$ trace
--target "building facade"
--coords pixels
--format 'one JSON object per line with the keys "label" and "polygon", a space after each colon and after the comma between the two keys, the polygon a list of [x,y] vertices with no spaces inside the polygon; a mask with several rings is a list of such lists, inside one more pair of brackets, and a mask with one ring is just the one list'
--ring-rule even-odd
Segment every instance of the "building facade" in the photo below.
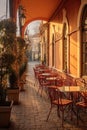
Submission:
{"label": "building facade", "polygon": [[55,67],[58,70],[63,72],[63,71],[73,76],[78,77],[86,76],[87,74],[87,52],[86,48],[87,44],[87,0],[66,0],[63,3],[61,2],[59,7],[51,18],[49,24],[49,52],[49,66]]}
{"label": "building facade", "polygon": [[[46,64],[49,66],[54,68],[59,71],[64,72],[75,77],[79,77],[86,76],[87,74],[87,34],[87,0],[60,0],[57,10],[55,7],[55,11],[47,21],[47,26],[43,24],[45,27],[45,29],[43,33],[41,42],[44,49],[42,49],[42,60],[43,58],[45,53],[46,60]],[[37,18],[38,20],[38,16],[37,14]],[[17,7],[17,6],[18,5],[14,6]],[[43,10],[44,12],[46,11],[44,10]],[[48,33],[47,34],[47,35],[44,34]],[[21,3],[23,3],[22,1]],[[28,20],[28,17],[27,18]],[[26,24],[25,25],[26,27]]]}

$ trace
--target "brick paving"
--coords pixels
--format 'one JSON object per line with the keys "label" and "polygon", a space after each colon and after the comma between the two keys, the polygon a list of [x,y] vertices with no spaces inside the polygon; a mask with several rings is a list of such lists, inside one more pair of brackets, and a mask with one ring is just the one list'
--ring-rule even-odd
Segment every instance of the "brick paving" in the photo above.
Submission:
{"label": "brick paving", "polygon": [[46,118],[49,111],[50,105],[49,99],[48,98],[45,93],[44,91],[43,96],[42,98],[38,93],[37,95],[37,88],[38,87],[34,86],[34,81],[35,83],[34,77],[33,68],[36,63],[37,62],[32,62],[28,64],[27,75],[26,79],[27,81],[24,87],[25,87],[25,91],[20,92],[20,104],[18,105],[14,105],[12,109],[11,118],[11,122],[9,128],[0,129],[1,130],[87,130],[87,126],[82,123],[78,126],[76,124],[76,118],[71,122],[69,119],[64,122],[64,127],[61,126],[61,122],[60,118],[57,117],[57,113],[56,108],[53,109],[49,119],[47,123],[46,120]]}

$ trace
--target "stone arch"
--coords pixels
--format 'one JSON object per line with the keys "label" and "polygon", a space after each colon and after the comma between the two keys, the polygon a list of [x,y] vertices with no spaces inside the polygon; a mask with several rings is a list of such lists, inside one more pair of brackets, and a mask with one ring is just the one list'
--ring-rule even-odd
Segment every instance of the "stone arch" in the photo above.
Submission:
{"label": "stone arch", "polygon": [[41,18],[34,18],[31,20],[28,19],[24,25],[22,29],[22,37],[24,37],[24,33],[25,29],[29,23],[30,23],[36,20],[42,20],[47,21],[47,19],[45,18],[39,17]]}

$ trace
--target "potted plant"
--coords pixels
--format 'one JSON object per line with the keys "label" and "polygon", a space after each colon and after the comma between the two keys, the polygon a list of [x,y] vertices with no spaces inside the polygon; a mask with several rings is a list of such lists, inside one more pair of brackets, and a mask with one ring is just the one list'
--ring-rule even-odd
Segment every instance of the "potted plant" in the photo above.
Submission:
{"label": "potted plant", "polygon": [[0,57],[0,128],[3,127],[8,127],[10,122],[11,108],[12,110],[13,101],[7,101],[6,98],[6,94],[7,80],[7,74],[8,72],[4,63],[4,61],[2,65],[2,57]]}
{"label": "potted plant", "polygon": [[[24,41],[21,39],[17,39],[16,36],[16,26],[15,22],[14,22],[10,19],[7,19],[0,21],[0,127],[8,126],[10,121],[10,116],[13,102],[15,103],[19,103],[19,73],[20,64],[23,64],[25,61],[24,55],[23,55],[25,51]],[[4,114],[2,117],[2,113],[6,114],[7,116],[7,118]],[[15,94],[13,93],[18,94],[18,96],[13,96]],[[10,93],[12,92],[12,94],[10,97]],[[16,97],[17,101],[14,98]],[[22,43],[24,44],[19,44]],[[6,112],[5,110],[6,107]],[[16,91],[17,89],[17,93]],[[7,119],[8,117],[8,121]],[[21,51],[22,50],[24,51]]]}
{"label": "potted plant", "polygon": [[[10,122],[11,108],[12,110],[13,101],[11,100],[12,101],[8,101],[6,97],[7,97],[7,79],[9,72],[7,68],[8,68],[8,62],[7,64],[6,60],[9,54],[11,54],[11,49],[13,45],[14,36],[10,33],[12,31],[14,34],[14,25],[11,24],[12,26],[11,25],[9,29],[8,24],[9,22],[9,26],[11,22],[10,20],[2,20],[4,21],[0,21],[0,127],[8,127],[8,126]],[[10,62],[9,63],[10,65]]]}
{"label": "potted plant", "polygon": [[[15,74],[14,76],[15,72],[14,74],[15,70],[15,66],[14,68],[15,64],[14,66],[16,60],[16,56],[15,51],[17,49],[16,46],[16,26],[15,22],[14,22],[10,19],[7,19],[0,21],[0,44],[2,45],[1,54],[3,58],[3,63],[4,61],[6,68],[7,66],[8,74],[9,79],[10,79],[11,76],[13,76],[14,81],[12,86],[11,84],[10,83],[12,82],[9,82],[9,84],[11,85],[8,86],[7,89],[7,97],[9,101],[13,100],[15,102],[13,103],[18,103],[13,97],[17,97],[16,98],[18,97],[16,96],[12,96],[12,97],[11,99],[10,92],[12,92],[12,95],[14,95],[13,92],[14,90],[15,92],[17,89],[17,94],[19,94],[19,88],[18,90],[16,84],[15,86],[14,86],[15,79],[14,78]],[[13,91],[11,90],[13,89]],[[11,80],[8,80],[9,81]]]}
{"label": "potted plant", "polygon": [[[16,37],[16,26],[15,22],[14,22],[10,19],[6,19],[1,21],[0,22],[0,44],[2,45],[2,49],[1,54],[3,54],[3,61],[6,61],[3,63],[5,63],[8,70],[9,87],[7,88],[7,92],[8,100],[13,100],[15,104],[18,104],[19,102],[19,88],[21,87],[19,87],[20,83],[19,85],[21,78],[19,77],[22,77],[23,73],[22,71],[22,75],[19,75],[19,70],[23,70],[21,69],[20,69],[25,62],[26,60],[25,56],[26,46],[24,39],[20,37]],[[18,95],[15,96],[13,93],[13,92]],[[12,92],[12,95],[10,97],[10,93]],[[18,101],[16,100],[17,99],[18,99]],[[14,96],[12,96],[13,94]],[[16,99],[14,99],[15,97]]]}
{"label": "potted plant", "polygon": [[9,71],[10,72],[9,75],[9,81],[10,85],[8,90],[7,92],[8,98],[9,100],[13,100],[14,102],[14,104],[18,104],[19,102],[19,92],[20,90],[24,90],[23,85],[24,87],[24,78],[22,81],[22,77],[26,69],[27,62],[25,61],[27,61],[25,57],[24,59],[26,47],[25,45],[25,41],[21,38],[19,36],[16,40],[15,48],[13,58],[9,58],[11,59],[15,59],[13,64],[11,66],[9,65],[10,66]]}

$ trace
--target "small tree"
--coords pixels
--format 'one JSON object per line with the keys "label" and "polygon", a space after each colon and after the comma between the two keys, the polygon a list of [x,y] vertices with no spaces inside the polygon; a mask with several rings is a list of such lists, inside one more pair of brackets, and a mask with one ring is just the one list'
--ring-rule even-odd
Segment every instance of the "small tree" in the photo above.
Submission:
{"label": "small tree", "polygon": [[20,37],[17,37],[17,42],[16,46],[17,50],[15,53],[16,53],[16,60],[15,64],[16,72],[18,73],[19,79],[20,80],[26,69],[27,63],[26,50],[26,44],[24,39]]}
{"label": "small tree", "polygon": [[[8,73],[9,77],[10,84],[11,82],[12,84],[12,80],[14,84],[9,86],[13,87],[11,86],[16,87],[18,86],[18,80],[20,79],[18,79],[20,75],[19,74],[19,70],[21,71],[22,69],[19,68],[24,68],[22,67],[24,63],[26,63],[25,53],[26,49],[26,45],[24,39],[20,37],[16,37],[16,23],[14,22],[10,19],[7,19],[0,21],[0,42],[1,48],[0,57],[2,57],[3,61],[3,62],[5,66],[8,71],[5,71]],[[22,74],[21,72],[20,74]]]}
{"label": "small tree", "polygon": [[8,76],[11,72],[12,64],[13,64],[15,60],[15,56],[13,52],[15,42],[16,36],[16,26],[15,22],[14,22],[10,19],[5,19],[1,21],[0,22],[0,76],[1,82],[0,89],[2,89],[3,94],[2,92],[2,96],[4,94],[4,90],[3,88],[7,87],[6,86],[6,83],[5,82],[7,81],[6,77],[7,79],[7,74]]}

